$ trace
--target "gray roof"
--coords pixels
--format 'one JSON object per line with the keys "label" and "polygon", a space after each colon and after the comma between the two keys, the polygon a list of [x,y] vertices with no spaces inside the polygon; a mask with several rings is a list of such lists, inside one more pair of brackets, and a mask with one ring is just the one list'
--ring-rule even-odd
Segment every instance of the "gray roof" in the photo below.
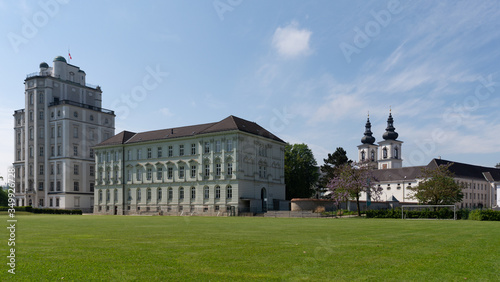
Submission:
{"label": "gray roof", "polygon": [[214,133],[228,131],[241,131],[271,139],[282,143],[286,143],[281,139],[257,124],[231,115],[228,117],[218,122],[195,125],[158,130],[136,133],[128,131],[124,131],[100,143],[95,147],[108,146],[122,144],[129,144],[143,142],[177,138],[194,136],[204,134]]}

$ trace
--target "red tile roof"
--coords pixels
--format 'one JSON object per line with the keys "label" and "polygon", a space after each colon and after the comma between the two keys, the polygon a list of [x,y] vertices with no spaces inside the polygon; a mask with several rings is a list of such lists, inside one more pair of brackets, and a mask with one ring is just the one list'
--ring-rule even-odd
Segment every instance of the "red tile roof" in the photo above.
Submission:
{"label": "red tile roof", "polygon": [[274,135],[256,123],[245,120],[232,115],[218,122],[181,127],[158,130],[138,133],[124,131],[100,143],[95,147],[123,144],[128,144],[149,141],[177,138],[227,131],[241,131],[271,139],[279,142],[286,143],[281,139]]}

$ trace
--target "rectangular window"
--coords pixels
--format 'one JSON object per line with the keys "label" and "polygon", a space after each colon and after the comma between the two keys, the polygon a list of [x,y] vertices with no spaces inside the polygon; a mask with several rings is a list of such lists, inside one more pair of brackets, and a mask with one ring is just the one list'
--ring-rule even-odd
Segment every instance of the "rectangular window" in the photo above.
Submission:
{"label": "rectangular window", "polygon": [[57,148],[57,155],[60,156],[62,155],[62,149],[61,145],[58,145]]}
{"label": "rectangular window", "polygon": [[137,149],[136,156],[137,156],[137,160],[140,160],[142,157],[142,150],[141,149]]}
{"label": "rectangular window", "polygon": [[210,142],[205,142],[204,145],[204,153],[210,153]]}
{"label": "rectangular window", "polygon": [[44,187],[44,183],[43,182],[39,182],[38,189],[39,191],[43,191]]}
{"label": "rectangular window", "polygon": [[148,168],[147,171],[147,179],[149,182],[152,178],[152,168]]}
{"label": "rectangular window", "polygon": [[216,165],[216,175],[219,176],[221,175],[221,165],[222,164],[218,163]]}
{"label": "rectangular window", "polygon": [[227,175],[232,175],[232,163],[228,163],[227,166]]}
{"label": "rectangular window", "polygon": [[205,187],[204,190],[204,199],[209,199],[209,187]]}
{"label": "rectangular window", "polygon": [[62,182],[58,181],[56,183],[56,191],[61,191],[61,183]]}
{"label": "rectangular window", "polygon": [[162,167],[157,167],[157,180],[162,180],[163,170],[162,172]]}
{"label": "rectangular window", "polygon": [[173,146],[168,146],[168,157],[172,157],[173,155]]}
{"label": "rectangular window", "polygon": [[44,165],[40,165],[39,168],[39,174],[42,175],[44,174]]}
{"label": "rectangular window", "polygon": [[232,187],[228,187],[227,190],[227,199],[231,199],[232,197]]}
{"label": "rectangular window", "polygon": [[39,148],[39,156],[43,157],[44,155],[44,148],[45,147],[41,146]]}
{"label": "rectangular window", "polygon": [[60,164],[57,164],[56,167],[56,173],[59,175],[61,172],[60,168]]}
{"label": "rectangular window", "polygon": [[79,175],[79,165],[75,164],[74,167],[74,175]]}
{"label": "rectangular window", "polygon": [[217,140],[215,146],[216,147],[215,150],[218,154],[219,153],[221,152],[221,141],[219,140]]}
{"label": "rectangular window", "polygon": [[132,170],[128,169],[127,172],[127,181],[131,181],[132,177]]}
{"label": "rectangular window", "polygon": [[80,182],[76,181],[74,183],[74,191],[79,191],[79,183]]}
{"label": "rectangular window", "polygon": [[44,119],[44,111],[39,111],[39,119],[42,120]]}
{"label": "rectangular window", "polygon": [[74,127],[73,130],[73,136],[74,138],[78,138],[79,133],[78,132],[78,127]]}
{"label": "rectangular window", "polygon": [[233,150],[233,144],[232,139],[228,139],[226,142],[226,151],[228,151],[229,152]]}
{"label": "rectangular window", "polygon": [[50,191],[53,192],[55,188],[54,185],[55,187],[54,182],[50,182]]}
{"label": "rectangular window", "polygon": [[128,150],[127,153],[127,160],[132,160],[132,154],[131,150]]}
{"label": "rectangular window", "polygon": [[40,127],[38,131],[39,135],[39,138],[42,139],[44,138],[44,129],[42,126],[41,129]]}
{"label": "rectangular window", "polygon": [[73,150],[74,156],[78,156],[78,146],[75,145],[73,148]]}
{"label": "rectangular window", "polygon": [[94,166],[92,165],[90,165],[89,168],[89,176],[94,176],[95,174],[94,170],[95,170]]}
{"label": "rectangular window", "polygon": [[205,164],[205,175],[207,178],[210,174],[210,166],[209,164]]}
{"label": "rectangular window", "polygon": [[136,179],[137,181],[141,181],[142,177],[142,173],[140,168],[137,168],[136,171]]}
{"label": "rectangular window", "polygon": [[196,165],[192,165],[191,168],[191,178],[195,178],[196,176]]}
{"label": "rectangular window", "polygon": [[184,178],[184,166],[179,166],[179,178],[182,179]]}
{"label": "rectangular window", "polygon": [[196,144],[194,143],[192,144],[191,145],[191,155],[195,155],[196,153]]}
{"label": "rectangular window", "polygon": [[179,145],[179,156],[184,156],[184,145]]}
{"label": "rectangular window", "polygon": [[89,158],[94,158],[94,149],[92,148],[90,148],[89,154]]}
{"label": "rectangular window", "polygon": [[162,158],[162,147],[158,147],[157,150],[157,156],[158,158]]}
{"label": "rectangular window", "polygon": [[167,175],[168,179],[172,179],[173,175],[173,169],[172,167],[168,167]]}
{"label": "rectangular window", "polygon": [[54,138],[55,136],[55,128],[53,127],[51,127],[50,131],[51,129],[50,133],[51,131],[51,138]]}
{"label": "rectangular window", "polygon": [[147,158],[150,159],[152,158],[152,149],[151,148],[147,148]]}

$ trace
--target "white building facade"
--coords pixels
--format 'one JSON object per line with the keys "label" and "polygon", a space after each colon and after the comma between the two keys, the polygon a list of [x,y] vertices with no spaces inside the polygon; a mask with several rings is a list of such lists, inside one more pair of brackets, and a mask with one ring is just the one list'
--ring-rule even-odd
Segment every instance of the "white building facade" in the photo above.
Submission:
{"label": "white building facade", "polygon": [[25,81],[25,108],[14,112],[15,155],[14,165],[16,184],[16,202],[18,206],[30,205],[34,207],[70,209],[80,209],[85,212],[91,212],[93,207],[95,168],[93,146],[114,135],[114,112],[101,108],[102,92],[100,87],[87,84],[85,72],[78,67],[67,63],[64,57],[59,56],[54,59],[52,68],[45,62],[41,63],[39,71],[28,75]]}
{"label": "white building facade", "polygon": [[[395,139],[399,136],[394,130],[392,114],[389,114],[386,131],[383,135],[384,140],[375,145],[375,139],[372,135],[371,128],[371,124],[368,118],[365,128],[365,133],[361,140],[362,144],[358,146],[358,161],[373,165],[371,166],[377,169],[373,172],[376,183],[372,183],[382,189],[382,194],[379,201],[403,204],[418,204],[417,200],[413,198],[413,191],[409,188],[417,186],[423,180],[421,176],[421,170],[425,167],[432,168],[453,163],[449,169],[454,175],[455,181],[463,186],[463,200],[456,205],[460,208],[466,208],[470,209],[479,208],[492,208],[500,206],[500,201],[498,197],[500,184],[500,168],[485,167],[443,160],[439,158],[431,160],[427,166],[402,167],[401,149],[403,142]],[[370,202],[372,200],[367,198],[366,193],[362,193],[361,200]]]}
{"label": "white building facade", "polygon": [[125,131],[96,146],[96,187],[94,199],[94,213],[122,215],[136,214],[193,215],[236,215],[247,212],[253,213],[264,212],[270,209],[279,209],[285,199],[284,164],[284,142],[257,124],[232,116],[219,122],[138,133]]}

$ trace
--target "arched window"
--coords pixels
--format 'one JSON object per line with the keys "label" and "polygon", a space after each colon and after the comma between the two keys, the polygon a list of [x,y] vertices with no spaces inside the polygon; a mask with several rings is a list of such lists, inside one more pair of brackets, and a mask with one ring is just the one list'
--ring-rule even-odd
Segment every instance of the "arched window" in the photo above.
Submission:
{"label": "arched window", "polygon": [[173,188],[169,187],[168,190],[168,200],[172,200],[173,198]]}
{"label": "arched window", "polygon": [[209,199],[209,188],[210,187],[206,186],[204,188],[204,199]]}
{"label": "arched window", "polygon": [[161,201],[162,199],[162,189],[160,188],[159,187],[157,193],[159,194],[157,195],[158,201]]}
{"label": "arched window", "polygon": [[230,185],[228,185],[226,189],[226,198],[228,199],[232,199],[232,193],[233,195],[232,186]]}
{"label": "arched window", "polygon": [[109,202],[110,200],[110,189],[106,189],[106,202]]}
{"label": "arched window", "polygon": [[140,202],[142,197],[141,193],[141,189],[139,188],[137,188],[137,202]]}
{"label": "arched window", "polygon": [[362,151],[361,154],[361,161],[364,161],[365,159],[365,151]]}
{"label": "arched window", "polygon": [[220,187],[218,184],[215,188],[215,197],[216,199],[220,199]]}
{"label": "arched window", "polygon": [[182,186],[179,190],[179,199],[182,200],[184,199],[184,189]]}
{"label": "arched window", "polygon": [[98,196],[99,202],[102,202],[102,195],[103,197],[102,193],[102,189],[100,189],[99,192]]}
{"label": "arched window", "polygon": [[114,203],[117,203],[118,201],[118,189],[114,189]]}
{"label": "arched window", "polygon": [[371,152],[371,161],[375,161],[375,152],[373,149]]}
{"label": "arched window", "polygon": [[191,187],[191,199],[195,199],[196,197],[196,188],[195,187]]}
{"label": "arched window", "polygon": [[147,201],[150,201],[152,197],[151,190],[151,188],[147,188]]}
{"label": "arched window", "polygon": [[383,157],[384,159],[387,158],[387,149],[385,146],[383,149]]}
{"label": "arched window", "polygon": [[399,157],[399,152],[398,147],[395,147],[394,152],[394,156],[397,160],[399,158],[398,155]]}

